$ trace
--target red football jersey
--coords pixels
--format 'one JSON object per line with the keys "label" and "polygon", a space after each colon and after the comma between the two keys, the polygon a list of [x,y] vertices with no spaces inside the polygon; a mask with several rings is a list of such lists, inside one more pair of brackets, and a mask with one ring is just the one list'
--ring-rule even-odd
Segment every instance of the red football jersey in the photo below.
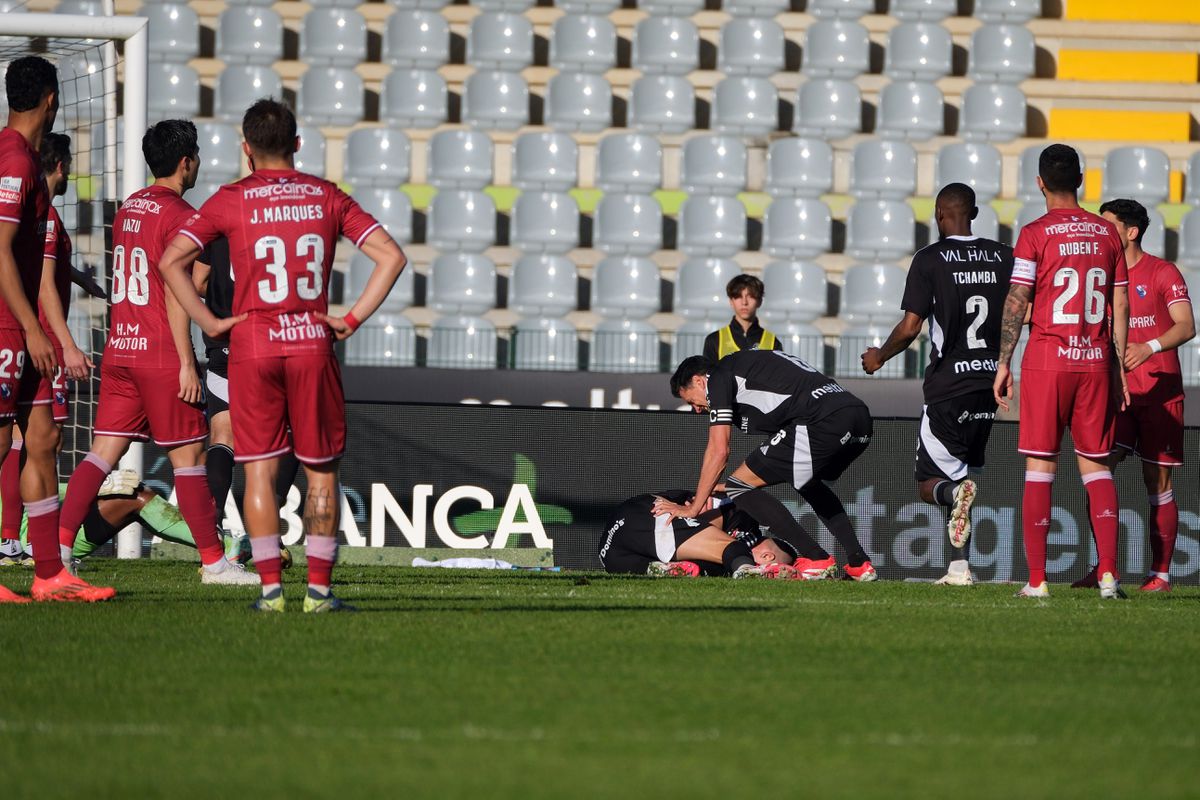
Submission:
{"label": "red football jersey", "polygon": [[[1174,325],[1168,308],[1178,303],[1190,303],[1187,286],[1176,265],[1146,253],[1129,271],[1130,322],[1128,338],[1130,342],[1147,342],[1166,333]],[[1183,399],[1184,393],[1178,350],[1172,350],[1151,355],[1149,359],[1126,376],[1132,402],[1138,405],[1158,405]]]}
{"label": "red football jersey", "polygon": [[163,186],[150,186],[131,195],[122,205],[113,219],[112,277],[110,334],[105,349],[105,358],[121,366],[178,367],[179,360],[167,317],[166,288],[159,271],[158,266],[166,247],[196,210],[171,189]]}
{"label": "red football jersey", "polygon": [[[31,305],[36,307],[42,270],[46,219],[49,208],[49,195],[37,152],[33,150],[23,136],[11,128],[4,128],[0,133],[0,221],[18,224],[18,230],[13,241],[13,251],[25,293]],[[5,303],[0,300],[0,329],[22,330],[21,326]]]}
{"label": "red football jersey", "polygon": [[1122,245],[1114,227],[1106,219],[1082,209],[1055,209],[1022,228],[1014,252],[1015,260],[1011,283],[1033,286],[1031,332],[1022,363],[1022,369],[1066,371],[1102,371],[1111,367],[1111,332],[1109,319],[1114,287],[1127,285],[1127,270]]}
{"label": "red football jersey", "polygon": [[334,183],[293,170],[257,170],[250,176],[222,188],[208,200],[182,231],[202,248],[222,234],[228,238],[234,290],[233,314],[249,313],[248,319],[231,330],[230,360],[333,352],[331,330],[312,313],[328,311],[327,289],[338,235],[344,235],[359,246],[379,224]]}
{"label": "red football jersey", "polygon": [[[55,260],[55,283],[58,297],[62,305],[64,317],[68,314],[71,300],[71,240],[63,225],[57,209],[51,204],[47,217],[43,259]],[[42,308],[45,298],[39,298],[39,320],[42,327],[56,349],[61,349],[62,344],[52,330]]]}

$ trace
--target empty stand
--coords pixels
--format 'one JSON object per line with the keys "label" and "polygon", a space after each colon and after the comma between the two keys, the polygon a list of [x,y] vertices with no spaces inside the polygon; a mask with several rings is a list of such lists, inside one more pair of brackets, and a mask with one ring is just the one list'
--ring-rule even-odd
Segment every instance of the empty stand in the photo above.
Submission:
{"label": "empty stand", "polygon": [[642,320],[603,319],[595,328],[592,337],[590,371],[633,373],[658,371],[660,366],[658,333],[651,324]]}
{"label": "empty stand", "polygon": [[853,153],[850,193],[858,197],[878,197],[888,199],[904,199],[915,193],[917,177],[917,153],[907,142],[879,139],[868,139],[855,146]]}
{"label": "empty stand", "polygon": [[461,315],[450,315],[439,318],[431,325],[427,359],[427,366],[435,368],[474,369],[495,369],[497,365],[497,336],[495,326],[485,318]]}
{"label": "empty stand", "polygon": [[160,62],[176,62],[185,63],[199,54],[200,25],[198,15],[187,4],[164,3],[164,4],[144,4],[138,13],[148,19],[148,45],[151,63]]}
{"label": "empty stand", "polygon": [[200,80],[195,70],[185,64],[168,62],[151,64],[147,76],[147,111],[151,122],[166,118],[188,118],[197,116],[200,111]]}
{"label": "empty stand", "polygon": [[801,135],[838,139],[844,138],[862,129],[862,101],[861,90],[851,81],[824,79],[807,81],[799,86],[794,131]]}
{"label": "empty stand", "polygon": [[817,262],[796,260],[770,262],[764,269],[762,278],[764,283],[764,299],[761,312],[765,320],[773,321],[811,322],[824,315],[827,308],[827,283],[824,269]]}
{"label": "empty stand", "polygon": [[747,228],[747,218],[745,209],[740,200],[733,196],[715,196],[691,195],[682,204],[679,214],[679,235],[678,248],[688,255],[704,256],[731,257],[746,248]]}
{"label": "empty stand", "polygon": [[687,318],[718,319],[728,312],[726,286],[731,279],[741,273],[741,269],[732,259],[715,257],[690,257],[679,267],[674,286],[673,304],[675,313]]}
{"label": "empty stand", "polygon": [[890,0],[888,10],[891,15],[903,21],[926,21],[939,22],[958,13],[958,0]]}
{"label": "empty stand", "polygon": [[296,169],[319,177],[326,177],[326,144],[325,139],[319,128],[306,125],[299,125],[297,131],[297,135],[300,140],[300,147],[294,157],[294,164]]}
{"label": "empty stand", "polygon": [[852,323],[885,323],[894,318],[898,311],[906,280],[906,271],[898,266],[887,264],[855,264],[845,271],[841,309],[838,315]]}
{"label": "empty stand", "polygon": [[436,133],[429,139],[427,166],[429,183],[437,187],[469,189],[481,189],[492,183],[493,173],[493,145],[489,136],[483,132],[471,130],[444,130]]}
{"label": "empty stand", "polygon": [[1009,22],[1022,24],[1039,16],[1042,11],[1042,0],[975,0],[974,7],[974,16],[985,22]]}
{"label": "empty stand", "polygon": [[496,241],[496,208],[492,199],[484,192],[465,190],[440,190],[434,198],[428,210],[426,242],[433,247],[448,251],[481,252]]}
{"label": "empty stand", "polygon": [[657,265],[649,258],[629,256],[610,256],[601,260],[594,269],[592,281],[590,302],[591,310],[607,318],[643,319],[658,311],[660,304],[660,275]]}
{"label": "empty stand", "polygon": [[1027,104],[1023,92],[1017,86],[1002,84],[975,84],[964,91],[959,130],[960,136],[969,141],[1007,142],[1025,135]]}
{"label": "empty stand", "polygon": [[596,167],[596,185],[606,191],[646,194],[659,188],[662,182],[662,149],[657,139],[650,135],[635,133],[610,133],[600,140],[597,148]]}
{"label": "empty stand", "polygon": [[406,134],[398,129],[387,127],[357,128],[346,137],[343,164],[343,178],[353,186],[373,186],[385,188],[395,188],[408,181],[410,173],[411,144]]}
{"label": "empty stand", "polygon": [[216,39],[216,55],[227,64],[248,63],[269,66],[283,57],[283,25],[281,17],[273,9],[246,5],[230,5],[220,14]]}
{"label": "empty stand", "polygon": [[806,10],[815,17],[857,20],[866,14],[875,13],[875,0],[808,0]]}
{"label": "empty stand", "polygon": [[885,58],[884,74],[893,79],[904,80],[935,81],[950,74],[952,70],[953,41],[949,31],[940,25],[928,22],[909,22],[898,25],[890,31]]}
{"label": "empty stand", "polygon": [[915,81],[897,81],[889,84],[881,90],[877,133],[884,137],[919,141],[941,135],[944,129],[945,112],[944,99],[940,90],[935,84]]}
{"label": "empty stand", "polygon": [[729,76],[715,86],[712,113],[712,126],[715,130],[745,136],[763,137],[778,129],[778,96],[775,88],[769,79],[749,76]]}
{"label": "empty stand", "polygon": [[[374,261],[363,252],[355,250],[351,256],[346,273],[343,292],[343,303],[351,305],[360,297],[375,267]],[[410,266],[401,272],[392,289],[381,305],[380,312],[393,313],[399,312],[413,305],[415,292],[415,270]]]}
{"label": "empty stand", "polygon": [[901,258],[911,253],[915,247],[915,221],[912,209],[906,202],[894,200],[859,200],[850,209],[847,221],[847,235],[846,254],[861,260],[889,260]]}
{"label": "empty stand", "polygon": [[469,77],[465,84],[462,105],[462,121],[482,129],[514,130],[528,123],[529,115],[530,93],[526,83],[519,73],[479,70]]}
{"label": "empty stand", "polygon": [[363,322],[356,334],[345,342],[345,363],[349,366],[398,367],[412,367],[416,365],[416,332],[412,322],[402,314],[378,313]]}
{"label": "empty stand", "polygon": [[196,123],[202,177],[208,180],[219,181],[232,181],[240,175],[243,154],[240,136],[236,128],[226,123],[201,121]]}
{"label": "empty stand", "polygon": [[502,12],[485,12],[478,15],[471,21],[467,43],[467,59],[469,64],[480,67],[513,71],[522,69],[533,62],[533,32],[532,23],[522,15]]}
{"label": "empty stand", "polygon": [[632,87],[629,108],[630,127],[648,132],[678,134],[692,129],[695,124],[695,99],[693,87],[686,78],[670,75],[646,75],[635,81]]}
{"label": "empty stand", "polygon": [[1147,206],[1154,206],[1167,201],[1170,188],[1170,161],[1165,153],[1154,147],[1118,147],[1106,154],[1102,195],[1105,200],[1117,198],[1129,198],[1137,200]]}
{"label": "empty stand", "polygon": [[362,15],[352,9],[333,7],[311,9],[303,18],[300,42],[300,58],[310,64],[353,67],[367,59],[367,25]]}
{"label": "empty stand", "polygon": [[565,192],[578,184],[578,147],[570,135],[556,132],[527,132],[517,137],[513,147],[513,185],[518,188]]}
{"label": "empty stand", "polygon": [[545,115],[546,124],[558,130],[588,132],[601,132],[612,125],[612,89],[604,75],[585,72],[569,72],[563,71],[551,78],[546,92]]}
{"label": "empty stand", "polygon": [[305,122],[316,125],[329,125],[348,126],[363,120],[365,107],[365,88],[362,78],[350,67],[325,67],[313,66],[301,76],[298,97],[298,116]]}
{"label": "empty stand", "polygon": [[1035,71],[1036,46],[1033,34],[1024,26],[1009,24],[989,24],[981,27],[973,33],[969,50],[969,60],[968,77],[980,82],[1018,83],[1032,76]]}
{"label": "empty stand", "polygon": [[398,189],[372,188],[362,188],[356,190],[353,195],[354,199],[384,227],[392,237],[402,242],[412,241],[412,225],[413,207],[408,195]]}
{"label": "empty stand", "polygon": [[610,20],[602,16],[568,13],[555,21],[550,46],[550,65],[561,70],[602,73],[615,66],[617,59],[617,37],[616,28]]}
{"label": "empty stand", "polygon": [[577,247],[579,242],[579,209],[575,200],[567,193],[527,191],[522,193],[515,202],[512,213],[511,244],[522,251],[561,254]]}
{"label": "empty stand", "polygon": [[283,87],[281,79],[270,67],[258,65],[230,65],[223,70],[218,79],[215,95],[214,108],[217,117],[239,125],[246,109],[262,97],[282,97]]}
{"label": "empty stand", "polygon": [[517,321],[512,334],[513,364],[514,369],[543,370],[574,370],[578,368],[578,341],[576,328],[565,320],[553,318],[527,318]]}
{"label": "empty stand", "polygon": [[811,25],[807,31],[802,58],[802,70],[807,76],[851,79],[868,71],[870,64],[870,44],[868,30],[857,22],[843,19],[821,19]]}
{"label": "empty stand", "polygon": [[400,127],[411,128],[428,128],[437,126],[446,120],[448,107],[448,90],[446,82],[436,71],[423,69],[395,69],[384,78],[381,97],[381,119]]}
{"label": "empty stand", "polygon": [[738,74],[766,77],[783,70],[785,65],[785,36],[782,28],[775,20],[752,17],[735,17],[721,26],[718,53],[718,69],[727,74],[734,75]]}
{"label": "empty stand", "polygon": [[967,184],[975,191],[977,203],[985,205],[1001,193],[1002,157],[999,151],[991,144],[976,142],[953,142],[942,147],[938,152],[936,174],[936,191],[954,181]]}
{"label": "empty stand", "polygon": [[699,35],[696,26],[690,19],[674,17],[661,17],[651,16],[640,21],[635,28],[633,44],[633,67],[645,73],[659,73],[675,75],[685,75],[699,67]]}
{"label": "empty stand", "polygon": [[383,42],[383,56],[385,61],[393,66],[432,69],[448,62],[450,57],[450,29],[445,17],[435,11],[423,9],[398,9],[388,17]]}
{"label": "empty stand", "polygon": [[747,179],[747,152],[745,144],[739,138],[716,134],[702,134],[689,138],[683,145],[680,185],[683,190],[690,193],[733,195],[744,190]]}
{"label": "empty stand", "polygon": [[763,217],[763,250],[773,256],[784,258],[812,259],[830,250],[832,245],[832,216],[829,208],[818,199],[810,197],[776,197],[768,207]]}
{"label": "empty stand", "polygon": [[576,308],[578,291],[577,269],[571,260],[563,256],[548,254],[524,254],[513,264],[509,284],[508,307],[517,313],[536,316],[562,316]]}
{"label": "empty stand", "polygon": [[828,143],[818,138],[789,137],[774,140],[768,148],[766,174],[766,191],[774,197],[785,196],[817,197],[830,191],[833,184],[833,151]]}
{"label": "empty stand", "polygon": [[428,307],[440,312],[478,315],[490,310],[496,306],[497,292],[496,270],[492,260],[479,253],[443,253],[435,258],[429,268],[428,279]]}

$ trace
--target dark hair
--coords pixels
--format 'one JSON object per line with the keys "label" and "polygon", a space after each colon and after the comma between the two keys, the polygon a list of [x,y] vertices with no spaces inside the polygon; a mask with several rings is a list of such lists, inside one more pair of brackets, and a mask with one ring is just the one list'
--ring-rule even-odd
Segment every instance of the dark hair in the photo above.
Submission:
{"label": "dark hair", "polygon": [[72,161],[71,148],[71,139],[67,134],[53,132],[43,134],[39,151],[40,160],[42,171],[48,174],[54,171],[60,163],[68,164]]}
{"label": "dark hair", "polygon": [[1140,244],[1149,226],[1150,222],[1148,211],[1141,203],[1131,199],[1114,199],[1101,204],[1099,214],[1111,213],[1122,223],[1128,227],[1136,227],[1139,231],[1134,241]]}
{"label": "dark hair", "polygon": [[283,103],[272,98],[263,98],[254,103],[245,113],[242,125],[243,135],[252,150],[263,155],[283,157],[294,153],[297,130],[296,119],[290,108]]}
{"label": "dark hair", "polygon": [[1045,148],[1039,156],[1039,173],[1046,191],[1052,193],[1074,193],[1079,189],[1083,178],[1080,160],[1077,151],[1065,144],[1052,144]]}
{"label": "dark hair", "polygon": [[752,296],[761,304],[764,293],[764,284],[760,279],[754,276],[746,274],[742,274],[735,277],[728,282],[726,289],[728,297],[732,299],[740,296],[744,290],[749,290]]}
{"label": "dark hair", "polygon": [[189,120],[164,120],[153,125],[147,130],[142,139],[142,149],[144,157],[155,178],[169,177],[174,174],[181,160],[186,157],[196,158],[199,152],[196,126]]}
{"label": "dark hair", "polygon": [[672,395],[677,398],[681,396],[681,391],[689,385],[695,376],[709,374],[715,367],[714,362],[702,355],[687,357],[678,367],[671,378],[670,385]]}
{"label": "dark hair", "polygon": [[9,65],[5,76],[7,100],[10,110],[20,112],[33,110],[48,94],[58,91],[58,77],[56,67],[46,59],[36,56],[25,56],[14,61]]}
{"label": "dark hair", "polygon": [[936,198],[936,203],[948,206],[959,206],[969,213],[976,205],[976,196],[974,190],[967,184],[956,182],[945,185],[939,192]]}

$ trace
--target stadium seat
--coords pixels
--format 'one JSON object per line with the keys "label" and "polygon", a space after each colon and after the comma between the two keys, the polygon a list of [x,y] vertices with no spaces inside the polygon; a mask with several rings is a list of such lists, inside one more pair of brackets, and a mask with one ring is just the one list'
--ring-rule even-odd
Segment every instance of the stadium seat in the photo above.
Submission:
{"label": "stadium seat", "polygon": [[689,17],[705,9],[705,0],[641,0],[637,5],[638,9],[654,16]]}
{"label": "stadium seat", "polygon": [[808,13],[820,19],[829,18],[856,20],[867,14],[874,13],[875,9],[875,0],[808,0],[806,9]]}
{"label": "stadium seat", "polygon": [[807,197],[777,197],[768,205],[763,218],[763,250],[770,255],[781,258],[814,258],[829,251],[832,246],[832,216],[829,208],[819,199]]}
{"label": "stadium seat", "polygon": [[719,195],[735,195],[745,189],[747,178],[747,152],[745,144],[739,138],[715,134],[700,134],[686,140],[682,149],[680,187],[686,192]]}
{"label": "stadium seat", "polygon": [[940,22],[946,18],[957,14],[958,6],[958,0],[889,0],[888,13],[892,16],[904,21],[919,21]]}
{"label": "stadium seat", "polygon": [[977,29],[972,35],[969,51],[968,77],[979,82],[1018,83],[1032,76],[1035,71],[1036,48],[1033,34],[1024,26],[1009,24],[986,24]]}
{"label": "stadium seat", "polygon": [[642,320],[604,319],[593,330],[589,370],[594,371],[628,373],[657,372],[660,366],[658,333],[654,326]]}
{"label": "stadium seat", "polygon": [[551,132],[528,132],[518,136],[513,146],[512,183],[516,188],[564,192],[577,186],[578,180],[578,147],[569,134]]}
{"label": "stadium seat", "polygon": [[887,264],[855,264],[845,270],[841,306],[838,316],[853,324],[874,323],[886,323],[898,315],[907,275],[905,268]]}
{"label": "stadium seat", "polygon": [[864,260],[890,260],[904,257],[912,253],[915,247],[915,221],[912,208],[906,202],[893,200],[859,200],[851,206],[848,216],[847,225],[846,253],[851,257]]}
{"label": "stadium seat", "polygon": [[745,208],[735,196],[706,196],[693,194],[683,202],[679,212],[678,249],[690,256],[706,256],[731,257],[746,248],[747,232],[747,220]]}
{"label": "stadium seat", "polygon": [[496,207],[491,197],[481,191],[457,190],[441,190],[435,196],[428,209],[426,242],[435,248],[448,251],[481,252],[492,245],[496,238]]}
{"label": "stadium seat", "polygon": [[1046,213],[1046,205],[1044,200],[1040,196],[1038,199],[1025,202],[1018,211],[1012,229],[1012,244],[1015,246],[1020,234],[1021,229],[1033,221]]}
{"label": "stadium seat", "polygon": [[448,89],[445,81],[435,70],[411,69],[395,69],[385,77],[382,88],[380,117],[382,121],[404,128],[429,128],[437,126],[446,120],[448,105]]}
{"label": "stadium seat", "polygon": [[201,165],[200,175],[207,180],[222,181],[232,181],[240,175],[243,154],[240,135],[232,125],[213,121],[200,121],[196,123]]}
{"label": "stadium seat", "polygon": [[555,370],[572,371],[578,369],[578,335],[574,326],[566,320],[550,318],[526,318],[518,321],[513,329],[512,336],[513,368],[527,370]]}
{"label": "stadium seat", "polygon": [[790,0],[722,0],[721,7],[723,11],[735,17],[772,18],[781,13],[787,13],[790,9]]}
{"label": "stadium seat", "polygon": [[186,63],[199,54],[200,25],[198,16],[187,4],[165,3],[163,4],[144,4],[137,14],[148,19],[149,53],[150,63],[167,62],[175,62]]}
{"label": "stadium seat", "polygon": [[195,70],[185,64],[168,62],[150,64],[147,79],[147,111],[150,123],[167,118],[190,118],[198,116],[200,111],[200,80]]}
{"label": "stadium seat", "polygon": [[766,171],[766,192],[774,197],[786,196],[817,197],[830,191],[833,184],[833,150],[826,141],[817,138],[789,137],[773,140],[768,148]]}
{"label": "stadium seat", "polygon": [[570,259],[563,256],[544,254],[524,254],[513,263],[508,286],[508,307],[519,314],[530,315],[562,316],[574,310],[578,302],[578,278],[576,266]]}
{"label": "stadium seat", "polygon": [[[972,235],[996,241],[1000,241],[1000,225],[997,213],[989,204],[980,202],[977,206],[978,214],[971,224]],[[935,216],[931,215],[929,222],[931,242],[937,241],[939,237]]]}
{"label": "stadium seat", "polygon": [[718,83],[713,92],[712,127],[720,132],[746,136],[764,137],[778,129],[779,102],[777,92],[771,81],[766,78],[743,76],[729,76]]}
{"label": "stadium seat", "polygon": [[637,133],[611,133],[601,139],[597,147],[595,181],[597,187],[607,192],[624,192],[647,194],[661,187],[663,154],[661,146],[655,137]]}
{"label": "stadium seat", "polygon": [[365,112],[365,90],[362,78],[350,67],[312,67],[301,76],[297,109],[299,118],[308,124],[346,126],[352,125],[362,120]]}
{"label": "stadium seat", "polygon": [[896,81],[885,86],[880,94],[877,134],[883,137],[919,141],[943,134],[945,111],[943,95],[935,84],[912,81]]}
{"label": "stadium seat", "polygon": [[917,152],[906,142],[881,139],[867,139],[855,146],[851,165],[850,192],[857,197],[875,197],[887,199],[905,199],[915,193],[917,177]]}
{"label": "stadium seat", "polygon": [[466,80],[462,103],[462,118],[464,122],[482,129],[514,130],[528,123],[529,115],[529,89],[520,74],[479,70]]}
{"label": "stadium seat", "polygon": [[186,191],[185,198],[189,204],[198,209],[221,188],[223,184],[219,182],[199,181],[191,189]]}
{"label": "stadium seat", "polygon": [[632,59],[633,67],[645,73],[658,73],[676,75],[685,75],[699,67],[699,35],[695,24],[686,18],[650,16],[639,22],[635,28]]}
{"label": "stadium seat", "polygon": [[550,44],[550,66],[560,70],[584,72],[603,73],[615,66],[617,61],[617,35],[615,26],[607,17],[568,13],[556,20]]}
{"label": "stadium seat", "polygon": [[545,106],[545,121],[547,125],[557,130],[595,133],[609,128],[612,123],[612,89],[606,78],[600,74],[563,71],[551,78],[546,91]]}
{"label": "stadium seat", "polygon": [[808,78],[823,78],[852,79],[870,70],[870,44],[868,30],[857,22],[840,19],[823,19],[815,22],[808,28],[802,58],[802,71]]}
{"label": "stadium seat", "polygon": [[483,12],[471,20],[467,42],[467,63],[479,67],[517,71],[533,63],[533,46],[534,38],[532,24],[529,20],[518,14],[498,12]]}
{"label": "stadium seat", "polygon": [[1025,135],[1027,103],[1023,92],[1017,86],[1001,84],[982,84],[976,83],[964,91],[959,130],[959,136],[970,141],[1007,142]]}
{"label": "stadium seat", "polygon": [[562,9],[567,15],[593,15],[606,16],[621,7],[621,0],[559,0],[555,4],[556,8]]}
{"label": "stadium seat", "polygon": [[1147,252],[1161,256],[1166,254],[1166,233],[1165,224],[1162,214],[1156,209],[1152,207],[1147,208],[1149,219],[1149,225],[1141,243],[1143,248]]}
{"label": "stadium seat", "polygon": [[61,0],[56,6],[54,12],[60,14],[66,14],[86,16],[103,16],[106,14],[104,4],[101,0]]}
{"label": "stadium seat", "polygon": [[1036,144],[1025,149],[1020,155],[1018,177],[1018,193],[1017,198],[1023,201],[1042,200],[1042,195],[1037,183],[1039,172],[1039,161],[1040,155],[1047,145],[1043,144]]}
{"label": "stadium seat", "polygon": [[890,32],[885,57],[884,74],[895,80],[935,81],[950,74],[952,70],[953,41],[949,31],[937,23],[921,22],[909,22],[898,25]]}
{"label": "stadium seat", "polygon": [[605,318],[644,319],[659,311],[661,294],[660,275],[657,265],[648,258],[627,256],[621,257],[611,256],[603,259],[595,266],[591,284],[590,309]]}
{"label": "stadium seat", "polygon": [[237,4],[228,6],[220,14],[216,36],[216,56],[227,64],[247,63],[268,66],[283,58],[283,25],[279,14],[269,8]]}
{"label": "stadium seat", "polygon": [[741,273],[741,268],[732,259],[713,257],[691,257],[684,261],[678,269],[674,285],[673,306],[675,313],[690,319],[718,319],[727,314],[729,308],[727,300],[726,287],[730,280]]}
{"label": "stadium seat", "polygon": [[662,211],[657,201],[649,195],[606,193],[595,209],[593,243],[596,248],[608,254],[650,255],[662,246]]}
{"label": "stadium seat", "polygon": [[367,28],[365,20],[358,12],[347,8],[325,7],[312,9],[303,17],[300,41],[300,59],[310,64],[352,67],[367,60]]}
{"label": "stadium seat", "polygon": [[536,5],[536,0],[474,0],[473,5],[484,11],[499,11],[517,14],[521,14]]}
{"label": "stadium seat", "polygon": [[798,357],[819,371],[825,371],[825,346],[824,337],[820,330],[810,323],[786,321],[782,323],[774,323],[772,330],[785,353]]}
{"label": "stadium seat", "polygon": [[497,337],[495,326],[485,318],[468,316],[442,316],[431,325],[427,357],[427,366],[433,368],[470,369],[495,369],[497,365]]}
{"label": "stadium seat", "polygon": [[746,75],[766,77],[785,69],[785,36],[782,28],[775,20],[752,17],[735,17],[721,26],[718,53],[718,69],[728,75]]}
{"label": "stadium seat", "polygon": [[[840,336],[837,344],[835,376],[848,378],[857,377],[864,377],[861,364],[861,353],[870,347],[879,347],[885,342],[891,331],[890,323],[883,324],[860,324],[847,326]],[[901,354],[887,362],[875,375],[881,378],[899,379],[904,377],[905,357]],[[897,315],[900,299],[898,294],[893,303],[892,316]]]}
{"label": "stadium seat", "polygon": [[297,135],[300,140],[300,147],[294,158],[295,169],[323,178],[326,174],[326,144],[325,139],[319,128],[307,125],[299,125],[297,131]]}
{"label": "stadium seat", "polygon": [[[342,302],[348,306],[353,304],[362,293],[375,267],[374,261],[363,252],[355,250],[351,256],[346,272]],[[380,311],[386,313],[399,312],[414,304],[415,292],[415,270],[410,267],[402,271],[391,291],[380,306]]]}
{"label": "stadium seat", "polygon": [[834,140],[843,138],[860,131],[862,126],[862,100],[861,91],[852,81],[831,80],[809,80],[802,84],[798,91],[794,131],[802,135]]}
{"label": "stadium seat", "polygon": [[343,161],[343,179],[355,187],[375,186],[385,188],[395,188],[407,182],[410,176],[411,145],[409,139],[401,130],[388,127],[356,128],[346,137]]}
{"label": "stadium seat", "polygon": [[987,143],[967,142],[953,142],[942,147],[937,156],[935,192],[950,183],[959,182],[971,186],[975,192],[978,205],[986,204],[999,195],[1001,190],[1002,156],[995,147]]}
{"label": "stadium seat", "polygon": [[1005,22],[1023,24],[1041,15],[1042,9],[1042,0],[975,0],[974,9],[974,16],[986,23],[995,22]]}
{"label": "stadium seat", "polygon": [[439,312],[478,315],[495,308],[497,299],[497,283],[495,266],[490,259],[479,253],[444,253],[437,256],[430,265],[428,273],[427,306]]}
{"label": "stadium seat", "polygon": [[1189,158],[1188,163],[1185,183],[1184,202],[1194,205],[1200,204],[1200,149]]}
{"label": "stadium seat", "polygon": [[[1179,252],[1176,264],[1182,269],[1200,270],[1200,210],[1192,210],[1183,216],[1179,230]],[[1200,286],[1196,287],[1197,296],[1200,297]]]}
{"label": "stadium seat", "polygon": [[723,317],[715,317],[711,319],[687,319],[673,334],[671,348],[671,365],[677,365],[688,357],[702,354],[705,340],[709,333],[728,321]]}
{"label": "stadium seat", "polygon": [[769,263],[764,269],[762,278],[764,283],[764,299],[760,314],[764,320],[774,322],[810,322],[824,316],[827,309],[828,291],[825,270],[814,261],[777,260]]}
{"label": "stadium seat", "polygon": [[394,67],[410,67],[434,69],[450,61],[450,31],[448,22],[439,12],[422,9],[397,9],[388,17],[383,42],[383,60]]}
{"label": "stadium seat", "polygon": [[429,139],[427,161],[427,180],[431,185],[442,188],[482,189],[493,182],[493,143],[486,133],[470,130],[443,130],[436,133]]}
{"label": "stadium seat", "polygon": [[1170,160],[1163,151],[1150,147],[1135,147],[1118,147],[1108,153],[1105,160],[1102,195],[1103,199],[1130,198],[1152,207],[1168,201],[1170,186]]}
{"label": "stadium seat", "polygon": [[522,193],[515,202],[512,212],[511,245],[524,252],[542,252],[554,254],[563,254],[577,247],[579,243],[580,218],[578,204],[568,193],[526,191]]}
{"label": "stadium seat", "polygon": [[356,334],[345,342],[345,362],[347,366],[393,367],[412,367],[416,365],[416,332],[412,322],[404,314],[378,313],[363,322]]}
{"label": "stadium seat", "polygon": [[412,229],[413,207],[408,195],[398,189],[368,188],[359,188],[353,194],[354,199],[384,227],[392,237],[402,242],[410,242],[412,238]]}
{"label": "stadium seat", "polygon": [[[71,127],[90,124],[104,118],[104,74],[105,70],[103,58],[98,48],[74,54],[58,62],[57,67],[61,94],[59,118],[55,124]],[[4,104],[7,109],[6,98]]]}
{"label": "stadium seat", "polygon": [[215,94],[214,109],[217,118],[239,125],[247,108],[262,97],[283,97],[283,86],[280,77],[269,67],[257,65],[230,65],[223,70],[218,78]]}
{"label": "stadium seat", "polygon": [[655,133],[680,134],[692,129],[695,124],[695,99],[693,87],[687,79],[679,76],[661,75],[646,75],[636,80],[632,86],[629,105],[629,116],[630,126],[638,130]]}

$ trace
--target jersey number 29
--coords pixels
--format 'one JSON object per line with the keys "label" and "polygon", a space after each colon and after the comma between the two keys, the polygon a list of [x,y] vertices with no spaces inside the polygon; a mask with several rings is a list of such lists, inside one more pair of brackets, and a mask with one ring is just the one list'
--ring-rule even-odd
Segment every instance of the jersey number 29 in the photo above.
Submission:
{"label": "jersey number 29", "polygon": [[[263,302],[274,304],[283,302],[290,292],[287,265],[288,248],[284,240],[277,236],[265,236],[256,241],[254,248],[256,259],[263,262],[270,277],[258,282],[258,292]],[[323,278],[324,239],[316,234],[305,234],[296,239],[294,251],[297,257],[309,259],[306,264],[307,273],[298,277],[295,284],[296,295],[303,300],[314,300],[320,297],[324,288]]]}

